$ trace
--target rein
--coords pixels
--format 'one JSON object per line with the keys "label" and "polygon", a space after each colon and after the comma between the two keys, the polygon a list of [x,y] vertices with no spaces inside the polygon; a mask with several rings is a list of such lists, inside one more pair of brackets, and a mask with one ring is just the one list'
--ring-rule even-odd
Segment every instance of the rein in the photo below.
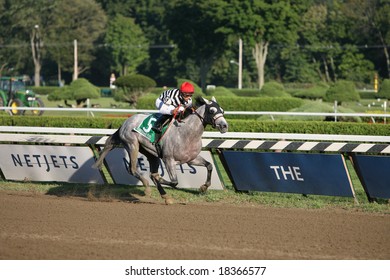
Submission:
{"label": "rein", "polygon": [[[191,108],[193,112],[193,113],[197,115],[201,121],[204,127],[208,124],[212,125],[212,126],[214,129],[216,125],[215,124],[216,120],[224,116],[220,113],[215,115],[212,117],[210,122],[207,122],[206,118],[202,116],[193,108]],[[207,106],[206,107],[207,109]],[[205,111],[206,113],[206,110]]]}
{"label": "rein", "polygon": [[204,117],[202,117],[193,107],[192,109],[193,113],[198,116],[201,121],[203,125],[204,127],[205,125],[204,121]]}

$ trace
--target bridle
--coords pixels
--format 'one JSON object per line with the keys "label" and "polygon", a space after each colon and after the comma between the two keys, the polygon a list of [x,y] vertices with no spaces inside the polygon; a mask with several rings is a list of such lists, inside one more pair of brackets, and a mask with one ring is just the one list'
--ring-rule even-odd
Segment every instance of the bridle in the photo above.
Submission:
{"label": "bridle", "polygon": [[201,116],[193,107],[192,109],[193,113],[197,115],[201,121],[204,127],[208,124],[212,125],[213,128],[217,127],[216,126],[216,122],[219,118],[223,117],[223,112],[220,108],[219,110],[222,111],[218,113],[217,114],[218,110],[216,107],[211,107],[207,104],[205,104],[206,108],[205,109],[205,113],[204,113],[206,116],[206,111],[208,110],[214,113],[211,119],[210,115],[207,115],[207,117],[203,116]]}

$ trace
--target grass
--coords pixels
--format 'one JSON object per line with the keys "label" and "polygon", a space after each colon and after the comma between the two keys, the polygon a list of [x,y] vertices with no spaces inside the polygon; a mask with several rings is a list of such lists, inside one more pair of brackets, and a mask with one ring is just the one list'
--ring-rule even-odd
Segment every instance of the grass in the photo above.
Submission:
{"label": "grass", "polygon": [[[220,204],[262,206],[289,208],[314,209],[341,209],[355,211],[372,212],[386,214],[390,214],[390,206],[388,202],[384,200],[372,203],[369,203],[363,192],[357,192],[358,204],[351,198],[320,196],[312,195],[306,196],[298,194],[274,193],[252,192],[236,192],[229,186],[222,191],[214,190],[210,190],[205,194],[201,194],[196,190],[190,190],[186,189],[178,190],[166,188],[166,192],[179,204]],[[113,202],[116,201],[141,201],[150,202],[150,198],[143,198],[143,187],[139,186],[109,185],[98,185],[54,183],[15,182],[5,181],[1,182],[0,190],[5,191],[19,191],[32,193],[36,195],[41,194],[52,195],[64,197],[82,197],[89,201]],[[152,188],[151,200],[155,202],[163,202],[156,188]]]}

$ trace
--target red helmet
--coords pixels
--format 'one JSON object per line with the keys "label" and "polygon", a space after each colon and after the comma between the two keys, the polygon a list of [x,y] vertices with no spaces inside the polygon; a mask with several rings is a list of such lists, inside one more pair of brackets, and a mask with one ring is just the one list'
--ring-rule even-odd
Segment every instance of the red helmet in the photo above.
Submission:
{"label": "red helmet", "polygon": [[180,90],[182,93],[193,94],[194,92],[194,87],[191,83],[187,82],[185,82],[180,86]]}

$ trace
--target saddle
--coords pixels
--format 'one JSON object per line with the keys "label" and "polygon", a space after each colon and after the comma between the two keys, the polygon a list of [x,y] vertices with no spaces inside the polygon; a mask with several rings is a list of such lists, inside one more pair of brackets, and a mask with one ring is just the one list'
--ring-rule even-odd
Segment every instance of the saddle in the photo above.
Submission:
{"label": "saddle", "polygon": [[134,128],[133,130],[147,138],[151,143],[156,143],[160,139],[157,139],[158,136],[162,137],[167,129],[168,127],[169,122],[166,122],[163,126],[161,135],[157,135],[152,129],[152,128],[157,120],[161,115],[160,113],[154,113],[145,118],[143,122],[141,122],[139,126]]}
{"label": "saddle", "polygon": [[[162,127],[162,131],[161,135],[156,134],[152,129],[152,128],[157,120],[162,114],[158,113],[153,113],[145,118],[140,124],[139,126],[133,129],[133,130],[147,138],[151,143],[158,143],[159,139],[163,138],[162,137],[165,133],[168,128],[172,118],[165,122]],[[187,108],[185,111],[180,114],[176,115],[172,116],[176,121],[180,122],[193,112],[192,108]],[[156,138],[159,137],[158,139]]]}

